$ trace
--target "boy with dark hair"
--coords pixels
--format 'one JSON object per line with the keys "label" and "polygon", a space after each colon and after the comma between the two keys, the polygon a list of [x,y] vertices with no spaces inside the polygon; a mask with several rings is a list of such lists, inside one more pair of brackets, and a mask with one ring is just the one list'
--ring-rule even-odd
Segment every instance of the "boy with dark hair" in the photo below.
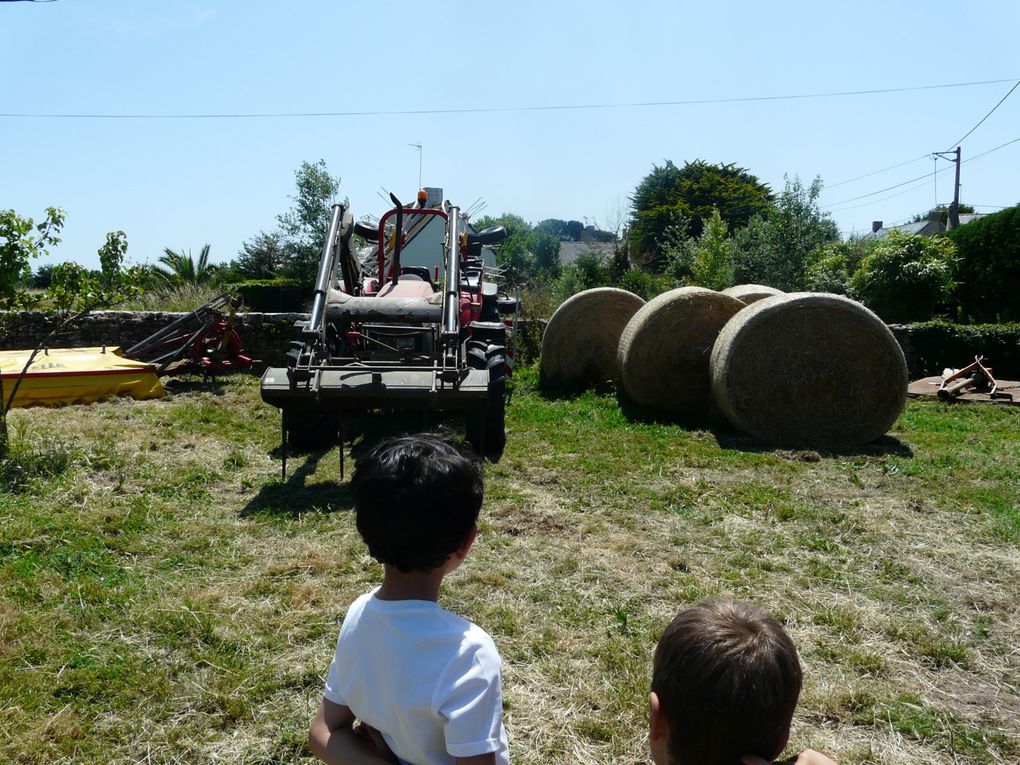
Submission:
{"label": "boy with dark hair", "polygon": [[[664,632],[655,651],[650,706],[650,745],[656,765],[756,765],[776,758],[787,745],[792,717],[801,689],[802,675],[795,646],[781,625],[762,609],[748,604],[726,601],[707,601],[679,613]],[[796,759],[797,765],[835,765],[826,756],[807,750]]]}
{"label": "boy with dark hair", "polygon": [[439,607],[437,600],[442,579],[461,565],[475,538],[483,493],[482,466],[443,437],[427,434],[386,440],[357,462],[351,484],[357,527],[372,556],[384,566],[382,586],[358,598],[347,610],[328,675],[323,700],[310,728],[310,746],[314,754],[326,763],[392,763],[391,752],[399,762],[417,765],[508,765],[509,758],[502,718],[500,659],[490,636],[474,624]]}

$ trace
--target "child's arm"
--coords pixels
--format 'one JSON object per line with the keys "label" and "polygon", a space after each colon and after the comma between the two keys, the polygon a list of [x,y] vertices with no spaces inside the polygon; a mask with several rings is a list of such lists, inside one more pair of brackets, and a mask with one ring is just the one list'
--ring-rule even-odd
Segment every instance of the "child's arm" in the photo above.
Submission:
{"label": "child's arm", "polygon": [[[838,765],[835,762],[825,755],[813,750],[808,749],[793,758],[776,763],[776,765]],[[746,755],[742,758],[744,765],[770,765],[766,760],[752,755]]]}
{"label": "child's arm", "polygon": [[352,728],[355,718],[349,707],[323,699],[310,727],[309,734],[309,746],[315,756],[328,765],[392,765],[397,759],[382,752],[366,737],[358,735]]}

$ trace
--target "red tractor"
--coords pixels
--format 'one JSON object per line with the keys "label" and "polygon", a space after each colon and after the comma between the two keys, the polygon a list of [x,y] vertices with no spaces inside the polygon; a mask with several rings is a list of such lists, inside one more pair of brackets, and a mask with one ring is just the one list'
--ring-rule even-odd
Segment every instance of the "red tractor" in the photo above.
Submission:
{"label": "red tractor", "polygon": [[[444,200],[432,205],[423,190],[416,205],[405,207],[391,194],[394,207],[382,215],[376,227],[356,222],[342,206],[336,204],[317,273],[310,318],[300,326],[301,339],[291,343],[285,368],[267,368],[260,383],[263,400],[281,409],[285,473],[288,441],[314,440],[328,434],[343,439],[343,412],[372,410],[446,410],[466,413],[466,437],[481,454],[497,459],[505,444],[504,419],[506,384],[512,365],[510,346],[520,302],[498,290],[498,270],[483,263],[483,249],[500,244],[506,235],[502,226],[475,233],[460,208]],[[373,244],[369,257],[358,259],[351,248],[354,233]],[[402,254],[414,245],[415,263],[402,263]],[[434,252],[434,263],[421,262]]]}

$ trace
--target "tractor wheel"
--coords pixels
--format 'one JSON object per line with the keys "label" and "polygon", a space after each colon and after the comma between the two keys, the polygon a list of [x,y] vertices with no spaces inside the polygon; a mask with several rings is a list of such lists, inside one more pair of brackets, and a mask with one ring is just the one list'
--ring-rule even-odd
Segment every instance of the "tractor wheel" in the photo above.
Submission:
{"label": "tractor wheel", "polygon": [[486,345],[483,353],[481,341],[470,341],[471,345],[468,355],[468,364],[474,368],[486,368],[489,374],[488,395],[488,406],[486,412],[470,414],[467,419],[466,439],[480,455],[497,461],[505,446],[506,350],[504,345]]}
{"label": "tractor wheel", "polygon": [[489,458],[494,461],[501,455],[505,445],[505,379],[490,383],[488,393],[488,410],[483,413],[474,413],[468,416],[466,432],[466,439],[481,456]]}

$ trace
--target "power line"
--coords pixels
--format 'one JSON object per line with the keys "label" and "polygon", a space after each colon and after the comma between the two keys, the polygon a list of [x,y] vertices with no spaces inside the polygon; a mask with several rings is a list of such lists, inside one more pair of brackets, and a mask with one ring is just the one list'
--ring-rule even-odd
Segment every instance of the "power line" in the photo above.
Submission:
{"label": "power line", "polygon": [[884,192],[910,184],[923,179],[926,182],[934,175],[944,172],[951,168],[946,168],[933,174],[925,174],[921,176],[862,195],[826,205],[822,205],[823,209],[826,209],[880,194]]}
{"label": "power line", "polygon": [[[898,197],[925,187],[929,183],[930,176],[925,176],[925,181],[887,196],[860,204],[828,211],[834,213],[842,213],[847,211],[866,207]],[[947,172],[953,168],[947,167],[937,172],[942,173]],[[827,206],[822,209],[829,209]]]}
{"label": "power line", "polygon": [[[924,181],[916,185],[885,197],[875,200],[871,200],[866,203],[829,211],[833,213],[841,213],[860,208],[865,207],[903,195],[922,188],[927,185],[927,180],[930,176],[926,176]],[[1020,142],[1020,137],[1018,137],[962,161],[963,164],[977,160],[1015,143]],[[947,166],[931,175],[937,175],[953,170],[952,166]],[[970,205],[973,207],[997,207],[989,205]],[[822,207],[828,209],[836,204]]]}
{"label": "power line", "polygon": [[1020,136],[991,149],[962,161],[965,164],[978,159],[1015,143],[1020,142]]}
{"label": "power line", "polygon": [[[948,171],[952,167],[947,167],[932,174],[927,174],[866,194],[821,206],[824,209],[829,209],[837,206],[869,197],[921,180],[925,180]],[[993,148],[962,161],[962,164],[966,164],[975,160],[979,159],[1014,143],[1020,142],[1020,136]],[[872,200],[869,204],[884,200]],[[887,196],[885,199],[892,198]],[[898,196],[898,194],[891,196]]]}
{"label": "power line", "polygon": [[868,177],[882,173],[886,171],[907,165],[929,157],[929,154],[925,154],[903,162],[902,162],[871,172],[835,183],[825,185],[826,190]]}
{"label": "power line", "polygon": [[998,107],[1020,86],[1020,79],[1013,86],[986,115],[980,119],[964,136],[952,144],[946,152],[951,151],[953,147],[960,146],[964,140],[976,130],[991,114],[995,112]]}
{"label": "power line", "polygon": [[1011,78],[1005,79],[904,87],[785,95],[637,102],[552,105],[540,106],[481,107],[335,112],[189,113],[147,113],[127,114],[105,113],[0,113],[0,118],[79,119],[240,119],[390,116],[561,111],[701,105],[795,100],[897,93],[988,85],[1015,81]]}
{"label": "power line", "polygon": [[[1017,81],[1013,86],[996,104],[991,110],[987,113],[962,137],[951,145],[950,149],[946,149],[946,153],[951,152],[953,147],[961,145],[964,140],[968,137],[985,121],[994,113],[997,109],[1020,85],[1020,81]],[[858,180],[885,172],[889,170],[904,166],[928,157],[930,155],[927,154],[878,170],[835,183],[826,185],[826,190],[839,186]],[[873,193],[881,193],[881,190]],[[907,181],[903,183],[909,183],[912,181]],[[856,201],[852,199],[846,201]]]}

